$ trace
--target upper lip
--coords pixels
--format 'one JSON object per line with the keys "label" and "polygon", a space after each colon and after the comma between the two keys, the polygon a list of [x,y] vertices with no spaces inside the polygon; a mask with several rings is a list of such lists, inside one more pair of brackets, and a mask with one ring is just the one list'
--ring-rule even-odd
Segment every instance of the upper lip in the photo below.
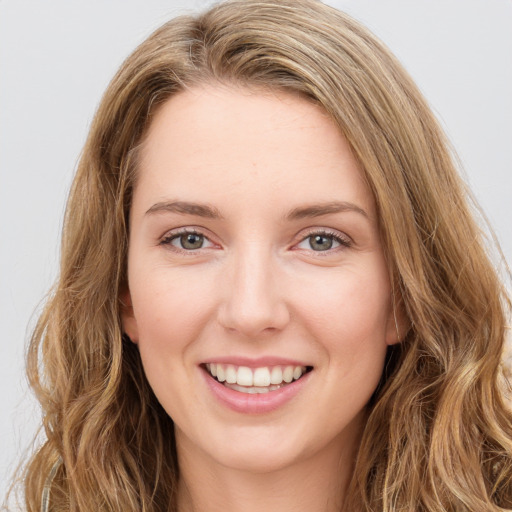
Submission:
{"label": "upper lip", "polygon": [[222,364],[238,366],[243,366],[251,368],[278,366],[302,366],[311,367],[312,365],[300,360],[283,357],[270,356],[266,356],[255,358],[251,358],[243,356],[219,356],[206,359],[201,363],[202,365],[209,363]]}

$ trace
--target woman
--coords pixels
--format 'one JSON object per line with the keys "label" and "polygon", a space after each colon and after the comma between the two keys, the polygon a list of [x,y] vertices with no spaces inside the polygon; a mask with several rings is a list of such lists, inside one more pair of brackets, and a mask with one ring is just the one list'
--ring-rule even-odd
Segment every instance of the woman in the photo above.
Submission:
{"label": "woman", "polygon": [[25,483],[27,510],[73,510],[278,510],[488,511],[512,507],[510,416],[500,392],[500,366],[509,302],[489,260],[440,128],[410,78],[377,39],[348,17],[315,1],[224,2],[198,18],[178,18],[161,27],[130,56],[109,86],[92,126],[69,199],[63,238],[61,276],[34,334],[29,357],[29,375],[42,405],[47,441],[29,463]]}

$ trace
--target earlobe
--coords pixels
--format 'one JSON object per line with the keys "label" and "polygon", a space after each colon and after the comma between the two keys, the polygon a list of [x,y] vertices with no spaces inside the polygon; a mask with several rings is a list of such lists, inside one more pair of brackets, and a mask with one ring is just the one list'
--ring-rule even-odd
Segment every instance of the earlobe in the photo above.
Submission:
{"label": "earlobe", "polygon": [[137,324],[134,313],[133,308],[130,292],[128,288],[120,295],[120,307],[122,327],[123,333],[127,335],[133,343],[137,344],[139,339],[138,334],[138,329]]}

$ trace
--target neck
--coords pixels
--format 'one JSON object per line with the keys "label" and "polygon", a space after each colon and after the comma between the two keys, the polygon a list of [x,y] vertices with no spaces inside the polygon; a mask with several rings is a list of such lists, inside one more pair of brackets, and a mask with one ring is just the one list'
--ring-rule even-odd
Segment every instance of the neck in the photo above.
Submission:
{"label": "neck", "polygon": [[229,468],[203,456],[198,458],[189,447],[178,451],[180,470],[178,505],[178,512],[259,512],[263,510],[270,512],[289,510],[296,512],[340,512],[346,491],[352,474],[353,464],[357,450],[357,443],[353,443],[348,449],[346,444],[335,441],[312,456],[296,462],[285,467],[263,472]]}

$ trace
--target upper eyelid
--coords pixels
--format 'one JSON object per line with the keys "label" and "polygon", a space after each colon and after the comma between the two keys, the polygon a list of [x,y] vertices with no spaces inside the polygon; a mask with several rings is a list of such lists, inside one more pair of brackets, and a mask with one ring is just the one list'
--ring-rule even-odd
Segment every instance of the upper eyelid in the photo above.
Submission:
{"label": "upper eyelid", "polygon": [[332,228],[313,227],[311,228],[307,228],[298,233],[297,238],[300,242],[310,236],[317,234],[330,236],[341,239],[341,240],[345,240],[351,243],[353,242],[351,237],[345,233],[336,229]]}
{"label": "upper eyelid", "polygon": [[174,237],[189,233],[201,235],[211,241],[212,236],[208,234],[210,232],[204,228],[197,226],[182,226],[184,227],[175,228],[164,231],[166,232],[161,236],[160,235],[159,240],[163,240]]}

